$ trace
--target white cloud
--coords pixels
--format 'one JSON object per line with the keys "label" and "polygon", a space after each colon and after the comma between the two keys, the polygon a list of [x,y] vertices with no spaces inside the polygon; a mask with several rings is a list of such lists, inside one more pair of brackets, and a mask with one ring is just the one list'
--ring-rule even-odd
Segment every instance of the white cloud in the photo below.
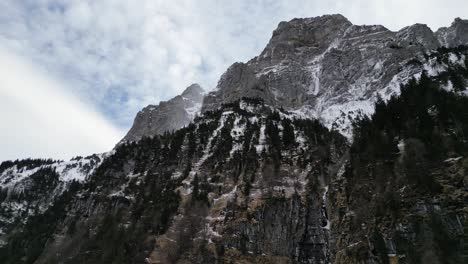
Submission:
{"label": "white cloud", "polygon": [[67,82],[66,88],[79,96],[88,104],[92,105],[121,129],[128,129],[137,111],[148,104],[171,98],[195,81],[209,89],[214,88],[219,77],[229,65],[237,61],[246,61],[260,53],[279,22],[297,17],[310,17],[333,13],[341,13],[356,24],[382,24],[392,30],[397,30],[407,25],[418,22],[427,24],[434,30],[442,26],[448,26],[454,18],[466,16],[467,0],[397,0],[393,1],[379,0],[337,0],[333,1],[313,0],[248,0],[230,1],[208,0],[180,0],[176,1],[158,0],[34,0],[2,0],[0,6],[0,44],[40,65]]}
{"label": "white cloud", "polygon": [[49,76],[46,72],[22,58],[12,54],[0,48],[0,160],[30,157],[49,157],[67,159],[77,155],[86,155],[110,150],[123,134],[99,114],[89,109],[93,109],[82,103],[74,97],[64,91],[63,84]]}

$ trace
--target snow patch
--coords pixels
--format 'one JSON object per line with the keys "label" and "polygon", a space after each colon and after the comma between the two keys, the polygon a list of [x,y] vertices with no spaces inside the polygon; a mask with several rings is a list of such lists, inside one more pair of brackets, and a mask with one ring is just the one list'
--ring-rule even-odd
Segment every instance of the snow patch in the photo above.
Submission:
{"label": "snow patch", "polygon": [[326,224],[323,228],[327,230],[330,230],[330,223],[329,219],[327,215],[326,207],[327,195],[329,189],[328,185],[324,187],[324,192],[322,196],[322,212],[323,216],[326,220]]}
{"label": "snow patch", "polygon": [[443,161],[449,163],[453,162],[456,162],[464,157],[460,156],[458,157],[453,158],[449,158],[445,160]]}
{"label": "snow patch", "polygon": [[63,182],[70,182],[74,180],[81,182],[85,181],[88,176],[92,174],[97,167],[102,163],[103,159],[109,155],[109,153],[104,153],[100,154],[97,154],[98,161],[92,156],[85,158],[75,159],[68,161],[60,161],[50,164],[42,165],[31,169],[19,168],[15,165],[0,174],[0,186],[4,188],[9,188],[16,185],[29,177],[40,169],[49,168],[55,169],[59,176],[59,180]]}
{"label": "snow patch", "polygon": [[335,39],[325,51],[317,56],[309,62],[309,64],[306,68],[310,74],[313,80],[312,84],[307,93],[310,94],[317,96],[320,91],[320,77],[322,69],[322,62],[324,58],[332,49],[336,49],[339,45],[340,43],[339,39]]}
{"label": "snow patch", "polygon": [[230,152],[230,156],[232,159],[233,154],[238,151],[242,150],[243,145],[243,141],[242,140],[245,132],[246,124],[245,122],[241,124],[242,119],[243,118],[238,116],[235,120],[233,126],[233,127],[230,133],[232,138],[233,138],[233,144],[232,148]]}
{"label": "snow patch", "polygon": [[220,200],[224,200],[231,201],[235,198],[237,190],[237,185],[235,185],[233,189],[228,193],[226,193],[220,196],[220,197],[213,200],[215,203]]}
{"label": "snow patch", "polygon": [[399,150],[400,155],[402,153],[404,153],[405,148],[405,144],[404,139],[402,139],[398,142],[397,146]]}
{"label": "snow patch", "polygon": [[193,120],[196,116],[200,114],[202,106],[202,103],[193,103],[193,106],[185,108],[186,113],[188,114],[189,118]]}
{"label": "snow patch", "polygon": [[259,139],[258,144],[256,147],[256,151],[259,156],[266,147],[265,144],[266,140],[265,131],[265,124],[262,124],[261,128],[260,129]]}

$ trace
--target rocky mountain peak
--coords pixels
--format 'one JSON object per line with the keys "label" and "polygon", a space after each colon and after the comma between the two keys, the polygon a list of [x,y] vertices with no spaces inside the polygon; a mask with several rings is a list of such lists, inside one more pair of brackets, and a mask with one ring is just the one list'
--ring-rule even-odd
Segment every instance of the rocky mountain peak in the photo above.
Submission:
{"label": "rocky mountain peak", "polygon": [[302,38],[306,36],[305,34],[317,33],[316,30],[320,29],[328,31],[327,33],[334,30],[339,31],[344,27],[352,26],[352,24],[347,18],[342,15],[338,14],[334,14],[330,15],[325,15],[317,17],[305,18],[295,18],[289,21],[283,21],[279,23],[277,28],[273,31],[271,42],[279,38]]}
{"label": "rocky mountain peak", "polygon": [[402,29],[397,32],[397,36],[401,44],[407,46],[415,45],[418,46],[423,46],[428,49],[434,49],[438,47],[439,43],[433,31],[425,24],[420,24],[418,23],[413,25],[406,27]]}
{"label": "rocky mountain peak", "polygon": [[308,18],[296,18],[288,22],[281,22],[273,33],[269,42],[259,57],[267,57],[273,60],[279,60],[284,59],[298,48],[305,47],[313,47],[317,52],[325,49],[352,24],[348,19],[341,15],[325,15],[320,17]]}
{"label": "rocky mountain peak", "polygon": [[451,25],[453,27],[454,27],[465,24],[465,25],[468,24],[468,20],[460,18],[461,17],[456,17],[458,18],[455,18]]}
{"label": "rocky mountain peak", "polygon": [[203,97],[203,95],[205,92],[204,90],[199,84],[195,83],[186,88],[182,93],[181,96],[187,98],[191,99],[195,99],[201,97]]}
{"label": "rocky mountain peak", "polygon": [[137,141],[144,137],[149,137],[170,131],[182,128],[190,123],[200,111],[204,95],[204,91],[199,84],[192,84],[184,90],[182,94],[175,97],[167,101],[163,101],[156,105],[149,105],[141,110],[137,115],[131,128],[125,137],[121,141],[120,143],[131,141]]}
{"label": "rocky mountain peak", "polygon": [[280,23],[262,53],[246,63],[235,63],[223,74],[215,90],[204,99],[203,111],[219,108],[222,104],[232,102],[244,97],[259,97],[270,105],[286,109],[304,117],[320,119],[328,128],[334,128],[351,138],[351,121],[359,116],[372,114],[375,100],[380,97],[386,99],[399,93],[399,86],[423,71],[422,64],[408,63],[417,58],[424,60],[424,54],[441,46],[452,47],[468,43],[468,34],[464,34],[467,23],[459,19],[449,28],[434,33],[430,28],[423,24],[416,24],[394,32],[380,25],[354,25],[342,15],[326,15],[320,17],[296,19]]}
{"label": "rocky mountain peak", "polygon": [[468,43],[468,20],[459,18],[455,18],[450,27],[443,27],[439,29],[435,33],[438,39],[441,46],[450,47],[454,47]]}

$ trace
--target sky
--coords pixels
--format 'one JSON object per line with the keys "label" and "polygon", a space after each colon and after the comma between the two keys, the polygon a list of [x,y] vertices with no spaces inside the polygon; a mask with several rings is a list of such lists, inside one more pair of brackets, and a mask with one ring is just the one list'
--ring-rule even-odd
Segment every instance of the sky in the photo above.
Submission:
{"label": "sky", "polygon": [[394,31],[414,23],[425,23],[434,30],[443,26],[449,26],[455,17],[468,18],[468,0],[410,0],[340,0],[336,1],[294,0],[240,0],[236,1],[208,0],[1,0],[0,5],[0,160],[34,157],[68,159],[73,156],[109,151],[130,127],[137,112],[146,105],[169,99],[181,92],[192,83],[199,83],[207,90],[213,90],[221,74],[234,62],[248,60],[261,52],[279,22],[290,20],[295,17],[311,17],[327,14],[341,13],[355,24],[381,24]]}

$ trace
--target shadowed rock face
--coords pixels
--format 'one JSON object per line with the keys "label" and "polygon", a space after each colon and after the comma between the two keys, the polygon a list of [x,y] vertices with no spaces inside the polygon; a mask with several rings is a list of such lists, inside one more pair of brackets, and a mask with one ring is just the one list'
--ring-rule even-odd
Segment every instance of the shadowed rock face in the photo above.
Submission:
{"label": "shadowed rock face", "polygon": [[168,101],[164,101],[157,105],[149,105],[141,110],[137,115],[131,128],[121,142],[136,141],[145,136],[152,136],[164,133],[165,132],[179,129],[189,124],[200,111],[204,90],[197,84],[192,84],[180,95],[177,96]]}
{"label": "shadowed rock face", "polygon": [[424,53],[442,46],[452,47],[468,43],[468,22],[457,18],[451,27],[439,29],[435,34],[427,25],[417,24],[404,28],[397,32],[393,32],[380,25],[354,25],[341,15],[326,15],[320,17],[300,19],[294,19],[288,22],[281,22],[266,47],[260,55],[245,63],[235,63],[223,74],[217,85],[217,89],[206,96],[202,111],[217,109],[223,103],[235,101],[242,97],[259,97],[272,106],[282,107],[303,116],[320,119],[328,128],[335,128],[349,137],[351,120],[359,115],[370,115],[373,111],[373,104],[379,96],[386,100],[399,92],[399,85],[420,74],[424,65],[409,63],[416,58],[424,62]]}

